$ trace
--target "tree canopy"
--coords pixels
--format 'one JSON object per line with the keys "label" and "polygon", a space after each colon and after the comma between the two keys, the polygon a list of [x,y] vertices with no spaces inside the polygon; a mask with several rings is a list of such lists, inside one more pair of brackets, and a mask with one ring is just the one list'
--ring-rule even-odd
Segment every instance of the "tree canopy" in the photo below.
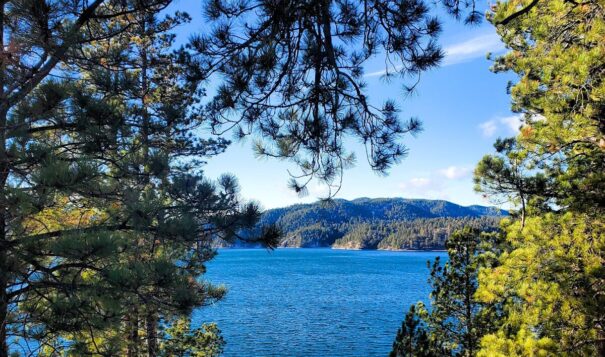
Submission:
{"label": "tree canopy", "polygon": [[[512,203],[513,215],[502,223],[502,240],[496,247],[491,263],[472,273],[477,283],[472,299],[483,306],[482,311],[492,311],[493,326],[486,330],[478,331],[479,337],[474,346],[464,345],[458,353],[481,356],[570,355],[600,356],[605,354],[605,299],[605,228],[603,224],[605,193],[605,131],[603,126],[605,95],[603,79],[605,66],[605,3],[599,0],[578,2],[566,0],[541,1],[512,0],[495,3],[487,16],[508,48],[508,53],[495,59],[493,68],[495,72],[513,71],[519,79],[508,87],[512,98],[512,109],[524,118],[519,133],[515,138],[499,139],[495,145],[497,154],[484,156],[475,171],[476,190],[492,198],[505,198]],[[434,325],[426,324],[428,332],[411,323],[418,317],[408,316],[397,341],[425,341],[422,334],[443,336],[439,332],[449,324],[447,319]],[[446,343],[456,343],[454,336],[445,339]],[[461,253],[457,250],[449,254],[450,258]],[[456,313],[447,317],[456,321]]]}

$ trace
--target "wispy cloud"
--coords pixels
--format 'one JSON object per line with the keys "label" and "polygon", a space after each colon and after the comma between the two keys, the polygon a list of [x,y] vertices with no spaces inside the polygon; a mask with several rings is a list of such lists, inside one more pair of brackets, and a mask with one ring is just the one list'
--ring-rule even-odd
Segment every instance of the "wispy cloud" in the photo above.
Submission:
{"label": "wispy cloud", "polygon": [[509,135],[514,135],[518,134],[521,127],[523,123],[522,120],[523,114],[518,114],[509,116],[492,119],[479,124],[479,129],[484,137],[489,138],[493,137],[497,132],[502,132],[504,128],[504,134]]}
{"label": "wispy cloud", "polygon": [[442,181],[424,177],[417,177],[404,181],[399,184],[399,191],[396,195],[403,195],[404,197],[413,198],[442,199],[448,199],[448,194],[445,186]]}
{"label": "wispy cloud", "polygon": [[448,168],[442,169],[438,171],[439,175],[451,180],[455,180],[465,178],[469,176],[472,170],[473,169],[469,167],[453,166],[449,166]]}
{"label": "wispy cloud", "polygon": [[443,65],[445,66],[460,63],[472,59],[485,56],[488,52],[499,52],[505,49],[497,34],[493,33],[494,34],[488,34],[480,35],[462,42],[448,46],[446,46],[444,50],[446,55]]}
{"label": "wispy cloud", "polygon": [[424,188],[429,187],[434,184],[431,179],[427,178],[419,177],[421,178],[413,178],[407,181],[400,184],[401,189],[402,188],[409,188],[420,189]]}
{"label": "wispy cloud", "polygon": [[496,120],[491,120],[484,122],[479,125],[479,129],[481,130],[483,136],[488,138],[493,136],[496,132],[498,128],[498,126]]}
{"label": "wispy cloud", "polygon": [[[442,63],[442,66],[447,66],[456,64],[480,57],[484,56],[489,52],[499,52],[505,49],[497,34],[493,33],[494,34],[485,34],[474,37],[459,43],[454,44],[444,47],[445,57]],[[386,70],[380,70],[365,74],[364,77],[378,77],[386,74]],[[394,72],[399,70],[403,67],[399,65],[390,68],[389,72]]]}
{"label": "wispy cloud", "polygon": [[500,119],[501,124],[505,125],[509,130],[512,133],[518,133],[522,123],[521,118],[522,120],[522,115],[514,115],[506,117]]}

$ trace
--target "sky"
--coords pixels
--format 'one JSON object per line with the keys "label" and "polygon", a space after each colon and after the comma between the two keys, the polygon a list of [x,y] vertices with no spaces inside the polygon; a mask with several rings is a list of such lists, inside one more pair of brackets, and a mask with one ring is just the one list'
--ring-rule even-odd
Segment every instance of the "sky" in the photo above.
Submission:
{"label": "sky", "polygon": [[[422,121],[424,129],[417,137],[406,136],[403,141],[409,149],[409,155],[390,170],[387,176],[374,173],[366,162],[363,145],[353,140],[347,140],[347,149],[356,153],[358,159],[354,168],[345,171],[341,190],[336,197],[344,199],[390,197],[441,199],[464,205],[480,204],[485,205],[492,204],[488,199],[473,191],[472,173],[477,162],[485,155],[493,152],[493,144],[497,137],[513,136],[519,128],[519,116],[510,112],[510,97],[506,92],[507,83],[515,78],[510,74],[495,74],[489,71],[490,61],[485,58],[487,53],[501,53],[505,50],[492,26],[487,22],[474,26],[467,26],[436,10],[445,21],[440,43],[446,54],[441,67],[422,74],[419,85],[411,97],[402,90],[404,83],[398,79],[387,82],[382,77],[384,66],[379,58],[368,62],[365,68],[367,87],[370,102],[378,106],[388,99],[394,99],[401,110],[401,119],[416,117]],[[204,173],[211,178],[227,173],[235,175],[239,181],[244,199],[257,201],[266,209],[316,201],[328,191],[316,182],[311,183],[307,197],[300,197],[286,186],[289,179],[288,169],[296,171],[295,165],[274,159],[258,159],[252,153],[252,139],[234,143],[222,154],[208,160]],[[178,0],[172,8],[187,11],[194,20],[178,31],[181,37],[201,29],[205,23],[201,11],[202,1]]]}

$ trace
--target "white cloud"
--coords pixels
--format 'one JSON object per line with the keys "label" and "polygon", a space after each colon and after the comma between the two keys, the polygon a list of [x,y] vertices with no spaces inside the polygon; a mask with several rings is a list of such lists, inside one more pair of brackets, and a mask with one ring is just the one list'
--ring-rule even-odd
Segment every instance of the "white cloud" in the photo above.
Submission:
{"label": "white cloud", "polygon": [[[380,71],[376,71],[365,74],[364,77],[376,77],[385,75],[388,72],[385,70],[378,70]],[[391,73],[393,74],[400,70],[404,66],[398,65],[391,68],[389,69],[389,73]]]}
{"label": "white cloud", "polygon": [[400,191],[396,194],[408,198],[415,198],[438,199],[448,199],[449,197],[444,183],[441,181],[423,177],[415,177],[400,183],[399,186]]}
{"label": "white cloud", "polygon": [[316,181],[312,181],[307,187],[308,190],[308,194],[314,198],[319,198],[328,197],[330,193],[329,187]]}
{"label": "white cloud", "polygon": [[409,183],[414,187],[416,188],[420,188],[429,187],[432,183],[432,181],[430,179],[426,178],[412,178]]}
{"label": "white cloud", "polygon": [[[447,46],[443,50],[445,53],[445,57],[441,65],[444,66],[448,66],[468,61],[479,57],[483,57],[489,52],[497,53],[504,50],[504,45],[496,33],[489,34],[485,34],[474,37],[462,42],[457,43]],[[368,73],[363,77],[378,77],[386,74],[386,70],[382,70]],[[389,69],[391,73],[398,71],[403,67],[400,64]]]}
{"label": "white cloud", "polygon": [[[444,66],[453,65],[473,59],[485,56],[488,52],[492,52],[496,53],[504,50],[504,46],[496,33],[490,34],[483,34],[466,40],[462,42],[444,47],[445,57],[441,65]],[[364,77],[377,77],[387,74],[385,69],[364,74]],[[390,67],[388,72],[393,73],[400,70],[403,67],[400,65]]]}
{"label": "white cloud", "polygon": [[413,178],[399,184],[400,188],[405,189],[420,189],[430,187],[433,183],[431,179],[425,178]]}
{"label": "white cloud", "polygon": [[490,120],[480,124],[479,127],[482,132],[483,136],[488,138],[494,135],[498,129],[496,120]]}
{"label": "white cloud", "polygon": [[453,180],[464,178],[468,176],[471,173],[472,169],[468,167],[451,166],[447,167],[447,168],[439,170],[438,173],[442,176],[448,179]]}
{"label": "white cloud", "polygon": [[506,117],[500,119],[500,123],[504,125],[508,128],[511,133],[517,134],[522,124],[522,115],[514,115]]}
{"label": "white cloud", "polygon": [[462,62],[479,57],[485,56],[489,52],[499,52],[504,50],[504,45],[500,40],[498,35],[494,33],[490,34],[485,34],[466,40],[466,41],[448,46],[444,49],[446,56],[443,65],[450,65]]}
{"label": "white cloud", "polygon": [[513,115],[489,120],[478,125],[481,131],[483,136],[487,138],[493,137],[496,133],[504,131],[502,134],[505,135],[517,135],[523,123],[522,121],[523,115],[519,114]]}

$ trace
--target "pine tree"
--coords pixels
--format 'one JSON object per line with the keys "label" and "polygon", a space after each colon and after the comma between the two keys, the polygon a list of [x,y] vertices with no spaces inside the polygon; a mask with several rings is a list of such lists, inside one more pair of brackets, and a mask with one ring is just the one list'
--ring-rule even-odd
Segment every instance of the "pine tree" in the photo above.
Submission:
{"label": "pine tree", "polygon": [[[122,248],[123,240],[113,233],[121,227],[107,222],[104,207],[110,206],[114,189],[113,182],[105,179],[103,170],[109,158],[103,153],[115,144],[122,119],[108,100],[86,90],[72,70],[85,61],[79,49],[99,39],[119,34],[128,24],[127,14],[146,8],[161,11],[167,1],[57,1],[23,0],[0,2],[0,180],[2,184],[0,202],[0,356],[8,355],[8,343],[18,337],[40,337],[40,345],[45,344],[43,329],[70,331],[82,328],[82,319],[76,314],[85,310],[90,322],[104,324],[105,315],[97,314],[98,305],[87,305],[72,296],[74,289],[82,289],[82,296],[103,293],[103,287],[95,288],[91,282],[84,282],[83,275],[112,264],[112,256]],[[109,30],[104,24],[118,17],[123,21]],[[33,311],[43,304],[47,305],[46,314],[34,316]]]}
{"label": "pine tree", "polygon": [[425,311],[425,307],[421,302],[416,305],[411,305],[409,310],[404,319],[400,328],[397,333],[392,349],[389,355],[391,357],[398,357],[411,356],[426,357],[435,355],[430,346],[427,328],[423,321],[418,315],[416,310]]}
{"label": "pine tree", "polygon": [[[155,22],[154,18],[170,1],[138,1],[53,2],[33,1],[2,2],[1,23],[8,47],[2,46],[2,162],[4,173],[2,195],[0,277],[1,356],[8,355],[8,342],[19,343],[17,337],[36,340],[36,347],[51,354],[62,349],[75,354],[122,355],[125,339],[120,330],[129,307],[142,304],[149,316],[156,316],[160,307],[173,314],[182,314],[222,296],[223,290],[195,279],[204,272],[204,263],[214,255],[208,243],[217,236],[228,240],[242,227],[252,225],[260,214],[257,205],[241,203],[234,178],[226,176],[213,183],[194,169],[200,159],[221,152],[227,143],[221,140],[197,140],[191,132],[202,123],[199,117],[188,116],[187,108],[197,100],[198,80],[186,76],[187,57],[168,53],[173,36],[167,32],[187,17],[181,13]],[[153,356],[159,351],[153,337],[158,328],[156,318],[149,319],[147,352]],[[276,232],[269,229],[265,232],[275,238]],[[133,48],[131,41],[141,41]]]}
{"label": "pine tree", "polygon": [[397,356],[475,356],[479,348],[479,340],[486,334],[492,331],[498,312],[495,306],[479,301],[475,295],[478,288],[479,270],[491,267],[495,262],[495,251],[499,250],[498,233],[482,233],[478,230],[467,227],[453,233],[446,241],[448,260],[443,266],[438,258],[429,266],[431,270],[429,281],[432,288],[430,310],[420,302],[408,312],[394,343],[392,355]]}
{"label": "pine tree", "polygon": [[[440,29],[423,2],[383,1],[361,11],[352,3],[312,2],[300,7],[301,2],[268,3],[258,39],[232,48],[221,27],[209,37],[196,38],[187,49],[170,53],[172,27],[188,19],[185,14],[163,17],[170,0],[0,0],[0,182],[0,357],[8,355],[9,343],[20,343],[16,338],[34,339],[41,354],[158,355],[161,344],[155,341],[165,323],[221,296],[224,291],[197,280],[214,251],[207,246],[210,239],[235,237],[241,227],[252,226],[259,214],[257,205],[241,203],[235,180],[227,175],[214,183],[201,175],[199,161],[221,152],[228,142],[218,139],[198,140],[193,134],[208,116],[215,130],[224,124],[224,114],[232,108],[240,110],[238,122],[251,124],[246,129],[257,131],[276,151],[258,145],[261,154],[291,158],[301,166],[304,178],[316,176],[331,185],[354,159],[343,149],[343,133],[352,132],[369,144],[371,164],[382,172],[406,153],[396,139],[402,134],[419,130],[416,120],[400,126],[392,102],[377,110],[366,103],[360,69],[363,62],[375,54],[380,42],[391,56],[401,57],[405,74],[415,75],[434,66],[442,55],[433,40]],[[218,71],[228,76],[216,99],[202,111],[198,103],[200,82]],[[233,92],[246,101],[281,94],[289,109],[277,109],[272,103],[230,105]],[[342,40],[352,40],[365,30],[368,36],[358,52],[343,51],[338,42],[331,43],[337,26]],[[275,61],[291,51],[285,44],[304,43],[307,50],[282,71]],[[238,14],[215,2],[209,2],[208,13],[214,19],[237,16],[244,19],[248,9],[240,6]],[[296,10],[306,30],[296,35],[301,42],[291,42],[293,16],[281,10]],[[278,231],[268,227],[263,234],[269,244],[276,239]],[[365,27],[345,18],[354,13],[357,19],[366,18]],[[320,78],[307,83],[304,75],[314,71]],[[264,83],[271,73],[283,74],[282,79]],[[459,5],[447,2],[453,12]],[[306,184],[293,183],[300,191]],[[237,66],[252,61],[258,65]],[[223,44],[227,52],[216,50]]]}
{"label": "pine tree", "polygon": [[[546,184],[530,194],[538,199],[529,202],[528,213],[524,221],[511,220],[504,225],[508,250],[500,255],[498,266],[484,270],[480,276],[477,296],[482,302],[500,304],[503,315],[495,331],[482,338],[479,356],[510,355],[605,355],[605,299],[605,228],[603,224],[605,195],[605,139],[604,112],[605,24],[605,3],[601,1],[501,1],[494,7],[488,17],[511,51],[495,60],[494,71],[514,71],[520,78],[510,88],[514,110],[523,115],[523,125],[507,156],[528,158],[521,164],[525,174],[517,178],[526,182],[541,174]],[[477,181],[484,182],[489,174],[497,180],[509,180],[495,170],[476,170]],[[506,194],[505,190],[496,188],[495,193]]]}
{"label": "pine tree", "polygon": [[[355,157],[346,151],[342,141],[347,134],[358,138],[367,146],[368,160],[374,171],[383,172],[406,155],[407,150],[400,140],[404,135],[418,133],[422,128],[416,117],[404,122],[398,116],[398,109],[393,101],[387,101],[379,108],[370,104],[363,79],[363,64],[379,53],[386,55],[386,76],[390,78],[396,75],[416,80],[421,73],[437,66],[444,54],[435,42],[442,27],[424,1],[373,1],[363,2],[322,0],[284,1],[209,1],[204,12],[213,26],[212,32],[193,39],[189,46],[201,56],[200,62],[208,75],[220,74],[225,80],[206,109],[215,133],[231,127],[236,127],[240,136],[258,134],[254,149],[259,156],[289,159],[298,164],[301,173],[292,177],[291,186],[298,192],[304,192],[308,181],[315,178],[337,191],[343,170],[355,163]],[[241,115],[231,115],[235,111]]]}

